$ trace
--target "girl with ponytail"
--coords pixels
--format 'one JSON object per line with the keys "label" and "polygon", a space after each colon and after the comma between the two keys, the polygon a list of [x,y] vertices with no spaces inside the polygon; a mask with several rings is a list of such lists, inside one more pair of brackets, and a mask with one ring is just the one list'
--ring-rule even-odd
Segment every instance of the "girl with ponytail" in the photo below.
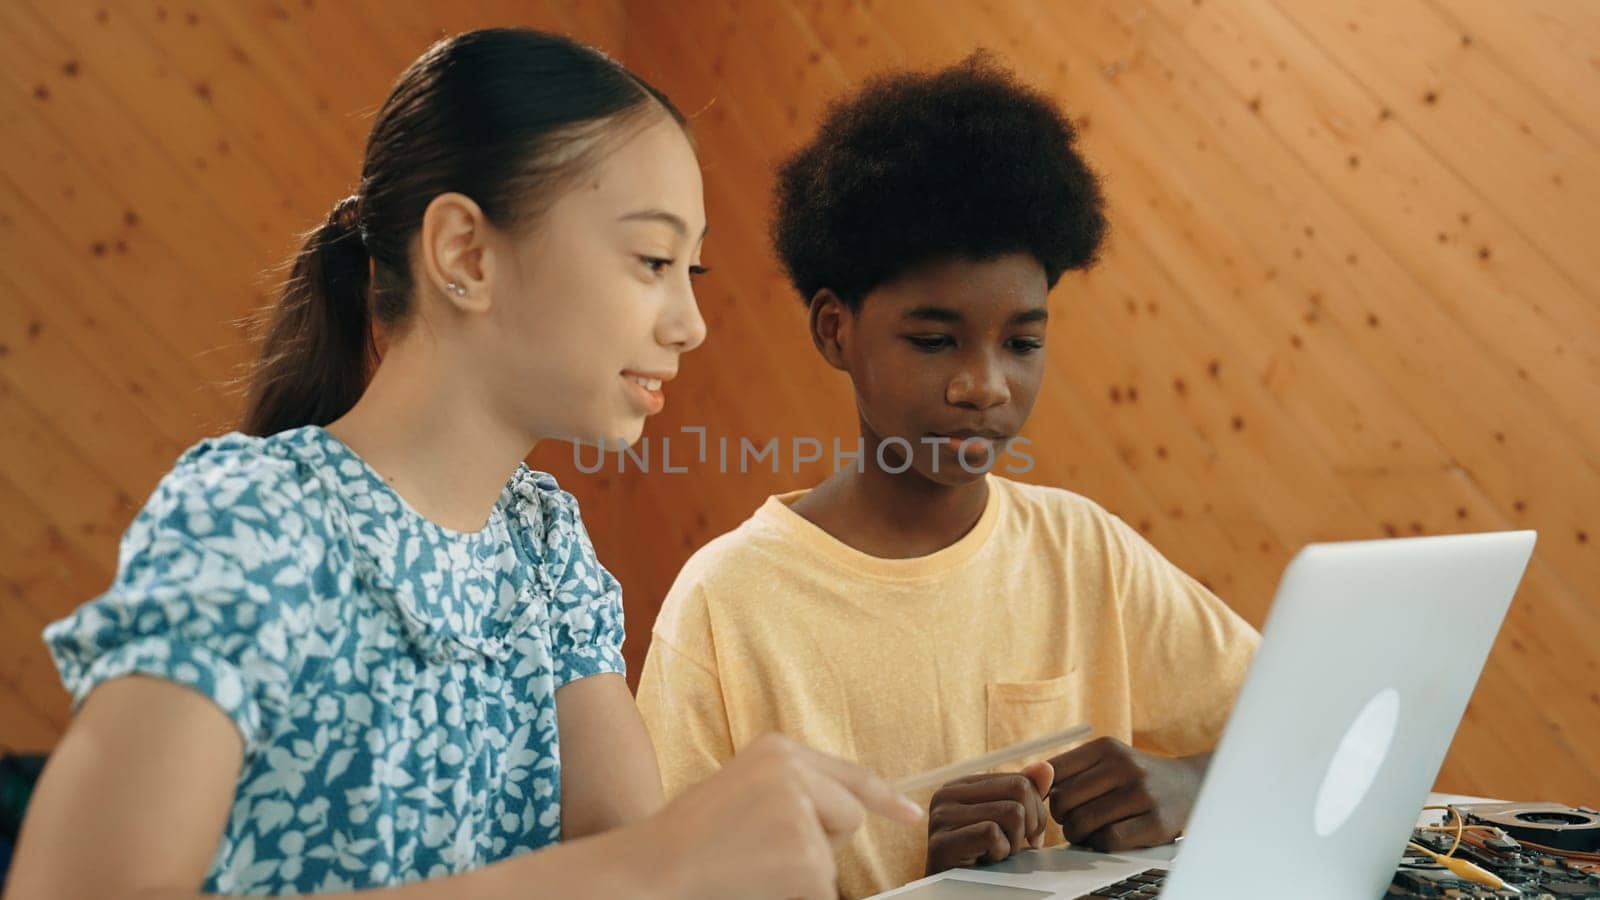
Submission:
{"label": "girl with ponytail", "polygon": [[520,462],[539,439],[632,443],[664,401],[661,387],[705,335],[691,285],[706,227],[699,168],[681,116],[667,98],[603,54],[567,39],[518,28],[460,34],[430,48],[397,80],[370,133],[358,187],[308,236],[267,325],[241,431],[202,442],[183,455],[127,531],[112,588],[45,632],[77,711],[34,794],[6,897],[196,897],[205,894],[334,894],[391,897],[836,897],[832,853],[871,812],[917,822],[917,809],[868,772],[773,736],[755,742],[710,780],[665,805],[650,742],[623,677],[621,588],[596,559],[572,496]]}

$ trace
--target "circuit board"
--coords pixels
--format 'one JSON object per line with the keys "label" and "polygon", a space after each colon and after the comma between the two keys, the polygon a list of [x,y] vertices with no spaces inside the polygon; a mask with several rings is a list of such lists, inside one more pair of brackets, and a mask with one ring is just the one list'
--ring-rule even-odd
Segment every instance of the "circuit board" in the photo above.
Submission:
{"label": "circuit board", "polygon": [[[1462,842],[1453,855],[1468,860],[1502,879],[1510,889],[1489,887],[1459,877],[1420,852],[1410,849],[1402,859],[1386,896],[1392,898],[1521,898],[1525,900],[1600,900],[1600,867],[1590,863],[1578,863],[1561,854],[1528,847],[1502,832],[1481,832],[1476,842]],[[1418,830],[1413,833],[1413,841],[1440,854],[1448,854],[1456,840],[1448,830]]]}

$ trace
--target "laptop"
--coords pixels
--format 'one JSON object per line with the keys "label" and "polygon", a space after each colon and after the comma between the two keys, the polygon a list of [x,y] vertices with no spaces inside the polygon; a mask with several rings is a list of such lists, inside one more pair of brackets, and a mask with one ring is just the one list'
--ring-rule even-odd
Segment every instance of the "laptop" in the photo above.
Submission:
{"label": "laptop", "polygon": [[1067,848],[1026,851],[994,866],[946,871],[882,895],[900,900],[1016,900],[1118,896],[1187,900],[1277,898],[1344,900],[1383,897],[1531,555],[1536,533],[1519,531],[1308,545],[1292,560],[1284,573],[1252,664],[1179,844],[1130,853],[1105,854]]}

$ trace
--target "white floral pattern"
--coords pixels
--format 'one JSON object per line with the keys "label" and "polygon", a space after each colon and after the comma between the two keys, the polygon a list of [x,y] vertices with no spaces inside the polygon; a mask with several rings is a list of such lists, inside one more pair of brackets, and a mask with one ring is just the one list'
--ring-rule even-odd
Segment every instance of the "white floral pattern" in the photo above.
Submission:
{"label": "white floral pattern", "polygon": [[597,560],[573,499],[548,475],[519,466],[480,533],[447,531],[414,512],[353,450],[313,425],[262,438],[233,434],[203,442],[185,453],[123,537],[117,576],[109,591],[45,630],[46,641],[75,702],[108,679],[132,673],[160,676],[205,693],[236,723],[246,750],[232,809],[204,889],[233,894],[294,894],[390,885],[456,873],[558,841],[561,827],[560,759],[554,690],[576,678],[622,670],[623,616],[619,585]]}

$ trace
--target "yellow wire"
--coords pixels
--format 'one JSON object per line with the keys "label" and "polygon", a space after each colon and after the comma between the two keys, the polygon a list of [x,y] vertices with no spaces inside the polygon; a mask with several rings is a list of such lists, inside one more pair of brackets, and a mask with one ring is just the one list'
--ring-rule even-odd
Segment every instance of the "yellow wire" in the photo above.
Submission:
{"label": "yellow wire", "polygon": [[[1462,837],[1466,827],[1464,816],[1452,805],[1429,805],[1422,808],[1424,810],[1444,810],[1449,814],[1445,820],[1446,824],[1453,819],[1455,823],[1454,831],[1455,835],[1451,848],[1444,856],[1452,858],[1459,848],[1462,841]],[[1446,830],[1441,825],[1437,830]],[[1423,830],[1436,830],[1435,828],[1427,828]]]}
{"label": "yellow wire", "polygon": [[1446,823],[1454,821],[1454,828],[1450,829],[1443,826],[1426,830],[1451,830],[1455,833],[1452,845],[1446,853],[1441,855],[1415,842],[1408,842],[1409,846],[1419,851],[1454,873],[1469,880],[1495,887],[1501,887],[1505,883],[1491,873],[1463,859],[1456,859],[1455,854],[1461,845],[1466,826],[1464,816],[1452,805],[1423,806],[1423,810],[1440,809],[1447,812]]}
{"label": "yellow wire", "polygon": [[1415,842],[1408,842],[1408,846],[1430,858],[1460,878],[1495,888],[1505,887],[1505,882],[1500,878],[1465,859],[1450,857],[1431,850]]}

